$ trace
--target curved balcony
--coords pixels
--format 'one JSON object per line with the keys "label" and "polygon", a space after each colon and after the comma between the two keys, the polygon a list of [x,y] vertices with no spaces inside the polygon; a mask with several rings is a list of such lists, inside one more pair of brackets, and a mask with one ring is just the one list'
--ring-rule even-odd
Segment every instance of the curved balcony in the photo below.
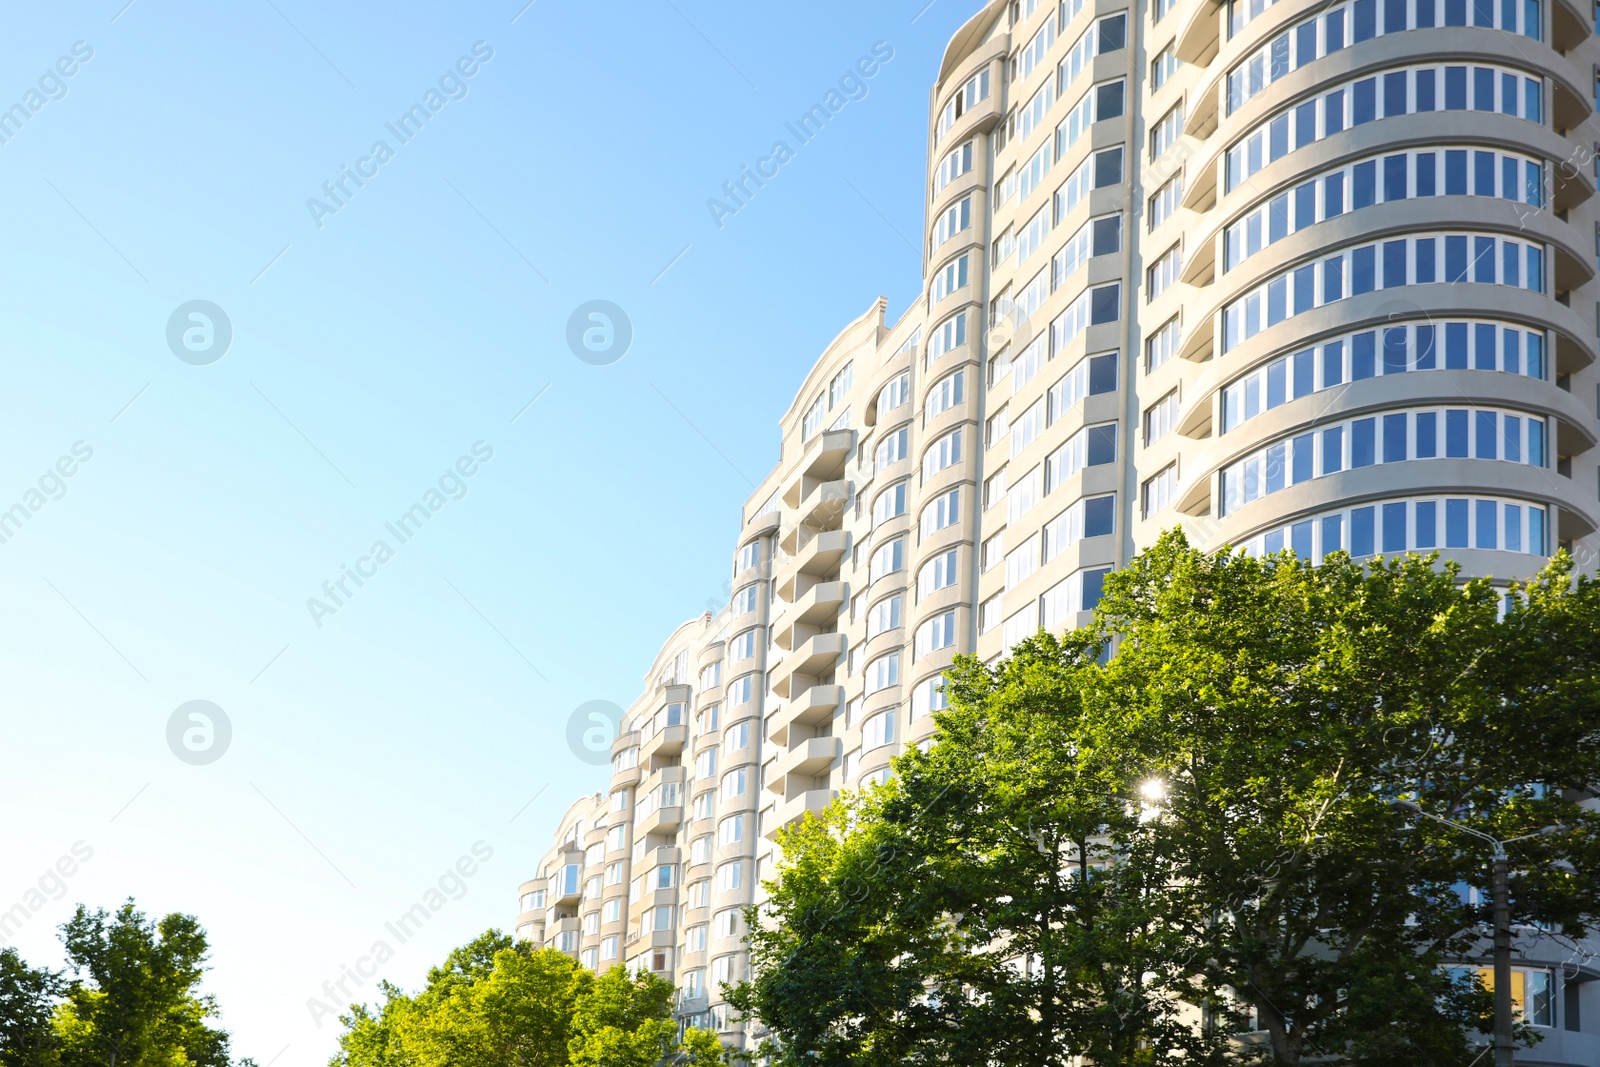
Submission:
{"label": "curved balcony", "polygon": [[776,744],[787,744],[789,726],[794,725],[811,726],[830,719],[836,714],[844,699],[844,687],[839,685],[813,686],[805,690],[796,698],[786,702],[768,717],[768,737]]}
{"label": "curved balcony", "polygon": [[801,595],[779,621],[774,643],[781,649],[788,651],[836,620],[848,598],[848,583],[841,581],[819,582]]}
{"label": "curved balcony", "polygon": [[840,633],[823,633],[811,637],[785,657],[773,670],[772,691],[780,697],[789,698],[814,685],[817,678],[832,673],[835,666],[847,652],[847,636]]}
{"label": "curved balcony", "polygon": [[769,791],[784,795],[790,777],[814,778],[828,772],[842,756],[842,741],[839,737],[826,736],[805,739],[779,755],[767,780],[766,787]]}
{"label": "curved balcony", "polygon": [[804,818],[807,814],[820,815],[837,796],[839,791],[829,788],[822,788],[803,791],[787,799],[778,802],[770,826],[763,835],[770,840],[775,839],[777,830],[795,823]]}
{"label": "curved balcony", "polygon": [[647,763],[652,762],[656,756],[675,757],[680,755],[688,738],[688,729],[686,725],[667,726],[658,730],[647,740],[640,745],[640,761]]}

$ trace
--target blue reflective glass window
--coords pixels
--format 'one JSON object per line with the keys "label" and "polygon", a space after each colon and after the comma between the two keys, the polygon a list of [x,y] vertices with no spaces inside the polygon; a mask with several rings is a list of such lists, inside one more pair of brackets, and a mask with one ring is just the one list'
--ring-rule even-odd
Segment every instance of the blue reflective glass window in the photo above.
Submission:
{"label": "blue reflective glass window", "polygon": [[1323,366],[1322,387],[1326,388],[1340,384],[1343,380],[1343,341],[1335,341],[1325,345],[1323,351]]}
{"label": "blue reflective glass window", "polygon": [[1524,80],[1524,102],[1522,117],[1532,122],[1542,122],[1542,80],[1529,78]]}
{"label": "blue reflective glass window", "polygon": [[1343,427],[1334,427],[1322,431],[1321,474],[1325,475],[1338,472],[1343,468]]}
{"label": "blue reflective glass window", "polygon": [[1415,111],[1420,112],[1429,112],[1437,110],[1436,96],[1437,76],[1436,71],[1432,69],[1425,69],[1414,72]]}
{"label": "blue reflective glass window", "polygon": [[1405,551],[1407,547],[1406,511],[1408,506],[1404,503],[1387,503],[1382,506],[1382,550],[1386,553],[1396,553]]}
{"label": "blue reflective glass window", "polygon": [[1345,46],[1345,12],[1341,10],[1323,18],[1326,52],[1330,54],[1339,50]]}
{"label": "blue reflective glass window", "polygon": [[1287,193],[1275,198],[1269,203],[1267,212],[1268,220],[1268,239],[1269,243],[1278,241],[1287,236],[1289,231],[1289,196]]}
{"label": "blue reflective glass window", "polygon": [[1445,155],[1445,195],[1466,195],[1468,191],[1467,151],[1463,150],[1446,150]]}
{"label": "blue reflective glass window", "polygon": [[1419,370],[1428,370],[1435,369],[1437,357],[1436,344],[1436,328],[1431,325],[1417,325],[1415,333],[1415,342],[1414,367]]}
{"label": "blue reflective glass window", "polygon": [[1322,300],[1324,304],[1332,302],[1343,298],[1343,260],[1339,257],[1334,257],[1323,262],[1322,295]]}
{"label": "blue reflective glass window", "polygon": [[1290,529],[1290,547],[1297,557],[1308,560],[1312,558],[1313,522],[1308,520],[1293,525]]}
{"label": "blue reflective glass window", "polygon": [[1351,256],[1352,268],[1351,295],[1359,295],[1373,290],[1375,286],[1376,249],[1371,245],[1353,249]]}
{"label": "blue reflective glass window", "polygon": [[1353,509],[1350,514],[1351,520],[1351,544],[1350,551],[1352,555],[1361,556],[1373,554],[1375,550],[1374,537],[1375,509],[1369,506]]}
{"label": "blue reflective glass window", "polygon": [[1515,200],[1519,198],[1519,176],[1520,168],[1516,159],[1509,157],[1501,157],[1500,162],[1500,186],[1497,194],[1503,198]]}
{"label": "blue reflective glass window", "polygon": [[1268,555],[1277,553],[1283,550],[1285,541],[1285,535],[1283,529],[1277,529],[1267,533],[1263,539],[1263,552]]}
{"label": "blue reflective glass window", "polygon": [[1491,152],[1478,150],[1473,152],[1473,194],[1480,196],[1493,196],[1495,191],[1495,155]]}
{"label": "blue reflective glass window", "polygon": [[1521,436],[1522,422],[1520,418],[1508,415],[1501,418],[1502,443],[1502,456],[1505,460],[1513,462],[1522,462]]}
{"label": "blue reflective glass window", "polygon": [[1343,130],[1345,125],[1344,107],[1345,103],[1345,90],[1337,90],[1327,95],[1324,99],[1324,137]]}
{"label": "blue reflective glass window", "polygon": [[1417,197],[1436,196],[1435,183],[1436,154],[1430,152],[1417,155],[1416,162],[1416,193]]}
{"label": "blue reflective glass window", "polygon": [[1314,350],[1307,349],[1293,355],[1293,396],[1297,398],[1309,395],[1314,391],[1313,375],[1314,371]]}
{"label": "blue reflective glass window", "polygon": [[1490,324],[1474,324],[1474,356],[1473,365],[1476,370],[1496,370],[1496,328]]}
{"label": "blue reflective glass window", "polygon": [[1503,512],[1504,549],[1510,551],[1522,551],[1522,529],[1521,516],[1522,508],[1515,505],[1504,505]]}
{"label": "blue reflective glass window", "polygon": [[1527,345],[1527,375],[1543,381],[1544,375],[1543,350],[1543,338],[1541,334],[1530,333],[1526,335]]}
{"label": "blue reflective glass window", "polygon": [[1429,284],[1437,281],[1436,253],[1436,238],[1418,238],[1414,240],[1415,284]]}
{"label": "blue reflective glass window", "polygon": [[1483,549],[1494,549],[1498,548],[1497,527],[1497,503],[1491,500],[1477,500],[1476,505],[1476,547]]}
{"label": "blue reflective glass window", "polygon": [[1497,459],[1497,417],[1495,412],[1476,411],[1474,420],[1476,441],[1475,456],[1480,459]]}
{"label": "blue reflective glass window", "polygon": [[1113,462],[1116,456],[1117,438],[1117,423],[1111,423],[1106,425],[1090,427],[1087,445],[1087,465],[1099,465]]}
{"label": "blue reflective glass window", "polygon": [[1314,458],[1314,433],[1307,433],[1294,438],[1292,444],[1292,471],[1291,484],[1298,484],[1313,478]]}
{"label": "blue reflective glass window", "polygon": [[1494,111],[1494,104],[1495,73],[1491,68],[1481,67],[1473,67],[1473,109],[1479,111]]}
{"label": "blue reflective glass window", "polygon": [[1382,350],[1383,370],[1385,374],[1403,373],[1410,369],[1409,364],[1410,355],[1407,343],[1407,331],[1405,327],[1391,327],[1384,330]]}
{"label": "blue reflective glass window", "polygon": [[1287,474],[1287,443],[1279,443],[1268,447],[1265,456],[1265,493],[1269,494],[1277,492],[1284,487]]}
{"label": "blue reflective glass window", "polygon": [[1268,409],[1274,408],[1281,405],[1286,401],[1287,371],[1287,360],[1277,360],[1268,366],[1266,376],[1266,390],[1267,394],[1266,405]]}
{"label": "blue reflective glass window", "polygon": [[1496,282],[1495,271],[1495,239],[1490,237],[1473,237],[1474,257],[1473,281],[1483,283],[1492,283]]}
{"label": "blue reflective glass window", "polygon": [[1445,504],[1445,548],[1462,548],[1469,547],[1469,501],[1465,499],[1446,499]]}
{"label": "blue reflective glass window", "polygon": [[1522,247],[1515,241],[1502,241],[1501,246],[1501,272],[1499,280],[1501,284],[1516,287],[1521,287],[1521,257]]}
{"label": "blue reflective glass window", "polygon": [[1407,73],[1402,71],[1386,74],[1383,79],[1384,89],[1384,117],[1392,117],[1405,114],[1407,109]]}
{"label": "blue reflective glass window", "polygon": [[1376,201],[1377,167],[1376,161],[1366,161],[1355,166],[1352,170],[1352,209],[1359,209],[1370,206]]}
{"label": "blue reflective glass window", "polygon": [[1445,26],[1466,26],[1466,0],[1445,0]]}
{"label": "blue reflective glass window", "polygon": [[1473,20],[1472,25],[1482,27],[1493,27],[1493,0],[1473,0],[1472,5]]}
{"label": "blue reflective glass window", "polygon": [[1308,145],[1316,141],[1315,117],[1316,101],[1312,100],[1298,106],[1294,111],[1295,119],[1295,145],[1297,149]]}
{"label": "blue reflective glass window", "polygon": [[1308,310],[1315,306],[1315,286],[1314,265],[1308,265],[1296,269],[1293,276],[1294,286],[1294,313],[1298,314]]}
{"label": "blue reflective glass window", "polygon": [[1342,535],[1342,515],[1337,515],[1325,517],[1322,521],[1322,550],[1324,554],[1342,550],[1343,546]]}
{"label": "blue reflective glass window", "polygon": [[1468,365],[1469,333],[1467,323],[1447,323],[1445,327],[1445,369],[1465,369]]}
{"label": "blue reflective glass window", "polygon": [[1351,341],[1351,380],[1354,381],[1374,377],[1376,373],[1375,360],[1375,333],[1365,332],[1352,336]]}
{"label": "blue reflective glass window", "polygon": [[1087,498],[1084,503],[1084,537],[1107,535],[1114,532],[1116,495]]}
{"label": "blue reflective glass window", "polygon": [[1530,508],[1528,510],[1528,551],[1540,555],[1548,555],[1548,547],[1546,539],[1546,518],[1547,514],[1544,508]]}
{"label": "blue reflective glass window", "polygon": [[1517,90],[1518,76],[1502,72],[1500,76],[1500,89],[1499,112],[1509,115],[1517,114],[1518,95]]}
{"label": "blue reflective glass window", "polygon": [[1287,278],[1280,277],[1268,283],[1267,289],[1268,317],[1267,325],[1272,326],[1282,321],[1287,316]]}
{"label": "blue reflective glass window", "polygon": [[1376,35],[1376,0],[1355,0],[1353,7],[1353,30],[1352,37],[1354,42],[1361,42]]}
{"label": "blue reflective glass window", "polygon": [[1083,592],[1082,611],[1092,611],[1102,597],[1105,577],[1110,573],[1109,567],[1083,572],[1082,594]]}
{"label": "blue reflective glass window", "polygon": [[1295,229],[1302,229],[1314,224],[1316,220],[1315,211],[1316,182],[1306,182],[1294,190]]}
{"label": "blue reflective glass window", "polygon": [[1467,106],[1467,69],[1463,66],[1451,66],[1445,68],[1445,110],[1465,110]]}
{"label": "blue reflective glass window", "polygon": [[1455,235],[1445,237],[1446,282],[1464,282],[1468,279],[1467,263],[1468,241],[1467,236]]}
{"label": "blue reflective glass window", "polygon": [[1345,191],[1344,173],[1336,173],[1327,176],[1323,183],[1323,219],[1331,219],[1343,213],[1345,200],[1344,189]]}
{"label": "blue reflective glass window", "polygon": [[1408,416],[1401,413],[1383,415],[1383,462],[1388,463],[1405,461],[1408,457]]}
{"label": "blue reflective glass window", "polygon": [[1420,501],[1415,504],[1415,525],[1414,543],[1418,549],[1429,549],[1437,547],[1437,501]]}
{"label": "blue reflective glass window", "polygon": [[1401,239],[1383,243],[1383,287],[1388,288],[1407,285],[1407,240]]}
{"label": "blue reflective glass window", "polygon": [[1298,27],[1296,31],[1296,69],[1316,56],[1316,20],[1310,20]]}
{"label": "blue reflective glass window", "polygon": [[1384,157],[1384,200],[1389,201],[1405,199],[1408,194],[1408,155],[1401,154]]}
{"label": "blue reflective glass window", "polygon": [[1414,456],[1419,459],[1429,459],[1437,457],[1437,413],[1430,411],[1416,413],[1415,422]]}
{"label": "blue reflective glass window", "polygon": [[1415,5],[1414,13],[1415,19],[1415,28],[1431,28],[1435,26],[1435,10],[1432,0],[1425,0]]}
{"label": "blue reflective glass window", "polygon": [[1373,121],[1377,116],[1376,112],[1377,88],[1376,78],[1367,78],[1355,83],[1352,89],[1352,125],[1357,126]]}
{"label": "blue reflective glass window", "polygon": [[1094,395],[1115,391],[1118,386],[1118,356],[1115,352],[1090,358],[1089,362],[1088,393]]}
{"label": "blue reflective glass window", "polygon": [[1509,373],[1521,373],[1521,347],[1522,331],[1506,327],[1502,332],[1502,354],[1501,369]]}
{"label": "blue reflective glass window", "polygon": [[1351,469],[1358,468],[1374,464],[1376,460],[1376,418],[1369,418],[1354,420],[1350,425],[1351,433]]}
{"label": "blue reflective glass window", "polygon": [[1457,409],[1446,411],[1445,428],[1445,453],[1447,458],[1467,458],[1469,454],[1469,424],[1468,420],[1469,412]]}

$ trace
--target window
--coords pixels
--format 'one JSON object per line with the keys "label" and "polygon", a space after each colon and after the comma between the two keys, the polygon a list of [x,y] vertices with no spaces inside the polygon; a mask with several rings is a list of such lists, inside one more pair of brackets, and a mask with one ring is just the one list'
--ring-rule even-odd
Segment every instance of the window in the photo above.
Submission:
{"label": "window", "polygon": [[917,594],[919,599],[924,598],[937,590],[954,586],[957,579],[957,549],[953,548],[934,557],[922,565],[917,575]]}
{"label": "window", "polygon": [[902,625],[902,595],[897,593],[878,601],[869,611],[867,622],[867,638],[871,639],[879,634]]}
{"label": "window", "polygon": [[1119,353],[1113,352],[1090,356],[1080,360],[1060,379],[1052,385],[1047,395],[1047,415],[1049,424],[1053,424],[1077,407],[1086,396],[1116,391],[1118,384],[1118,369]]}
{"label": "window", "polygon": [[720,847],[725,848],[744,840],[744,815],[735,815],[724,819],[718,824],[718,843]]}
{"label": "window", "polygon": [[699,674],[699,686],[701,690],[711,689],[721,684],[721,662],[719,661],[702,668]]}
{"label": "window", "polygon": [[933,300],[938,301],[969,285],[969,255],[964,253],[946,264],[935,273],[932,286]]}
{"label": "window", "polygon": [[955,235],[969,228],[971,224],[971,195],[957,201],[940,214],[934,228],[930,248],[935,250]]}
{"label": "window", "polygon": [[710,732],[715,731],[718,727],[720,711],[720,704],[712,704],[697,713],[696,720],[696,736],[703,736]]}
{"label": "window", "polygon": [[1527,155],[1463,146],[1420,149],[1376,155],[1324,171],[1266,202],[1229,225],[1224,232],[1224,270],[1230,270],[1270,245],[1311,225],[1363,208],[1404,199],[1450,195],[1466,195],[1500,198],[1537,207],[1544,207],[1545,163]]}
{"label": "window", "polygon": [[1155,475],[1143,483],[1141,494],[1141,516],[1146,519],[1171,506],[1175,498],[1177,483],[1177,468],[1174,462],[1168,465]]}
{"label": "window", "polygon": [[972,170],[973,164],[973,142],[969,140],[946,154],[940,161],[936,169],[934,191],[935,195],[958,178]]}
{"label": "window", "polygon": [[731,602],[733,615],[747,614],[756,611],[759,603],[759,597],[760,587],[759,583],[752,583],[739,589],[734,595]]}
{"label": "window", "polygon": [[1501,237],[1468,233],[1427,233],[1346,248],[1316,262],[1279,274],[1223,308],[1223,351],[1286,319],[1319,306],[1379,289],[1438,282],[1492,284],[1545,292],[1545,245]]}
{"label": "window", "polygon": [[539,890],[522,894],[520,898],[520,910],[525,913],[544,909],[545,890]]}
{"label": "window", "polygon": [[874,583],[883,576],[900,571],[904,566],[903,552],[904,546],[904,538],[896,538],[876,548],[870,558],[869,573],[869,584]]}
{"label": "window", "polygon": [[1090,326],[1116,322],[1120,317],[1120,283],[1112,283],[1086,290],[1052,321],[1050,327],[1051,342],[1050,349],[1052,356],[1060,353]]}
{"label": "window", "polygon": [[743,884],[743,862],[736,860],[719,866],[716,873],[718,889],[725,892],[741,888]]}
{"label": "window", "polygon": [[741,546],[737,555],[735,567],[735,574],[759,565],[763,558],[763,548],[761,539],[757,539]]}
{"label": "window", "polygon": [[1253,500],[1299,483],[1347,469],[1383,463],[1442,458],[1497,460],[1546,467],[1549,431],[1545,420],[1517,411],[1480,408],[1421,408],[1349,420],[1275,442],[1222,469],[1219,514],[1229,514]]}
{"label": "window", "polygon": [[1055,223],[1059,225],[1070,211],[1093,189],[1111,186],[1120,185],[1123,179],[1123,148],[1119,146],[1092,153],[1054,193],[1053,200]]}
{"label": "window", "polygon": [[1175,389],[1170,391],[1152,406],[1145,411],[1143,419],[1143,430],[1144,444],[1148,446],[1169,432],[1175,424],[1178,411],[1178,393]]}
{"label": "window", "polygon": [[866,692],[870,694],[899,684],[900,652],[896,650],[869,662],[865,671]]}
{"label": "window", "polygon": [[965,312],[958,312],[936,327],[930,336],[926,356],[927,364],[931,365],[949,351],[967,343],[967,317]]}
{"label": "window", "polygon": [[740,933],[740,911],[736,909],[725,909],[716,913],[714,920],[717,938],[728,939],[738,937]]}
{"label": "window", "polygon": [[956,406],[964,403],[964,370],[958,370],[936,382],[929,391],[924,406],[924,424]]}
{"label": "window", "polygon": [[[688,907],[693,908],[705,907],[709,901],[710,879],[703,879],[692,883],[688,887]],[[706,842],[708,847],[710,839],[709,837],[701,839]]]}
{"label": "window", "polygon": [[755,684],[756,674],[746,674],[732,681],[727,688],[727,700],[730,706],[738,706],[751,702],[755,694]]}
{"label": "window", "polygon": [[828,402],[830,411],[842,403],[849,391],[853,380],[853,363],[846,363],[833,377],[830,382],[828,394]]}
{"label": "window", "polygon": [[878,411],[881,415],[903,404],[909,399],[910,391],[910,383],[909,372],[903,372],[885,384],[880,392],[878,402]]}
{"label": "window", "polygon": [[938,675],[921,681],[913,690],[910,714],[912,720],[948,707],[948,700],[943,675]]}
{"label": "window", "polygon": [[914,646],[914,657],[919,658],[930,653],[953,645],[955,641],[955,612],[951,610],[927,620],[917,627]]}
{"label": "window", "polygon": [[986,69],[974,75],[959,89],[945,105],[941,112],[935,136],[936,143],[941,136],[953,126],[956,120],[981,101],[988,98],[990,89],[990,72]]}
{"label": "window", "polygon": [[[733,662],[743,661],[754,657],[757,651],[757,631],[753,628],[741,632],[733,637],[729,645],[730,655]],[[720,664],[718,664],[719,669],[713,685],[720,681]]]}
{"label": "window", "polygon": [[876,448],[874,464],[875,472],[880,472],[892,465],[905,459],[907,455],[909,436],[909,427],[903,426],[895,430],[888,432],[880,441]]}
{"label": "window", "polygon": [[750,720],[746,720],[733,724],[724,732],[722,744],[723,752],[730,755],[749,747]]}
{"label": "window", "polygon": [[1163,364],[1177,352],[1181,338],[1181,333],[1178,316],[1173,316],[1145,341],[1145,372],[1149,373]]}
{"label": "window", "polygon": [[1149,197],[1147,215],[1147,229],[1152,232],[1165,221],[1172,216],[1181,205],[1184,185],[1184,177],[1181,171],[1161,186]]}
{"label": "window", "polygon": [[1003,608],[1003,594],[998,594],[981,603],[979,613],[980,623],[979,628],[981,633],[986,633],[1001,623],[1001,615]]}
{"label": "window", "polygon": [[919,522],[919,537],[925,541],[939,531],[954,525],[959,521],[960,487],[955,487],[939,495],[923,508]]}
{"label": "window", "polygon": [[1011,485],[1007,493],[1007,521],[1014,524],[1024,514],[1037,504],[1042,494],[1043,484],[1043,466],[1035,466]]}
{"label": "window", "polygon": [[732,981],[733,968],[735,957],[731,956],[723,956],[712,960],[712,981],[719,989],[722,985]]}
{"label": "window", "polygon": [[1053,42],[1056,25],[1054,19],[1046,19],[1044,24],[1024,48],[1020,49],[1011,59],[1011,80],[1016,81],[1027,78],[1032,72],[1046,53]]}
{"label": "window", "polygon": [[962,428],[957,428],[936,439],[924,453],[922,464],[922,478],[926,481],[944,470],[960,462],[962,457]]}
{"label": "window", "polygon": [[1177,59],[1175,53],[1175,45],[1170,43],[1161,50],[1151,62],[1150,77],[1150,83],[1152,91],[1161,89],[1170,79],[1182,64]]}
{"label": "window", "polygon": [[1441,548],[1490,548],[1548,556],[1548,513],[1544,507],[1517,500],[1482,498],[1426,498],[1375,502],[1361,507],[1328,512],[1289,525],[1273,527],[1237,546],[1253,557],[1289,549],[1303,558],[1318,561],[1327,553],[1342,550],[1357,556],[1406,551],[1428,552]]}
{"label": "window", "polygon": [[1404,323],[1343,336],[1280,358],[1244,375],[1222,388],[1222,433],[1226,433],[1260,413],[1321,390],[1366,377],[1440,369],[1496,371],[1544,379],[1546,334],[1497,321],[1471,319]]}
{"label": "window", "polygon": [[1072,237],[1068,239],[1052,257],[1050,287],[1052,291],[1066,283],[1091,257],[1118,253],[1121,249],[1121,213],[1116,213],[1087,220]]}
{"label": "window", "polygon": [[863,722],[862,729],[862,751],[867,752],[894,742],[894,722],[895,716],[893,712],[883,712],[870,717]]}
{"label": "window", "polygon": [[1115,461],[1117,454],[1117,423],[1109,422],[1084,427],[1070,437],[1046,458],[1045,493],[1052,492],[1068,479],[1086,467],[1107,464]]}
{"label": "window", "polygon": [[802,424],[802,440],[808,440],[816,434],[820,428],[822,420],[826,412],[824,397],[819,395],[803,417]]}
{"label": "window", "polygon": [[1050,230],[1050,206],[1047,204],[1038,210],[1020,230],[1017,242],[1017,261],[1019,265],[1026,262],[1043,244]]}
{"label": "window", "polygon": [[1056,158],[1064,157],[1072,145],[1097,121],[1121,116],[1124,110],[1125,96],[1125,79],[1120,78],[1093,86],[1082,95],[1055,130],[1054,152]]}
{"label": "window", "polygon": [[1004,500],[1007,488],[1006,469],[1003,465],[999,470],[985,479],[983,487],[983,506],[985,510],[995,506]]}
{"label": "window", "polygon": [[1010,428],[1010,454],[1013,459],[1035,440],[1043,430],[1045,422],[1045,399],[1041,397],[1017,418]]}
{"label": "window", "polygon": [[984,540],[981,547],[981,571],[985,573],[1004,559],[1004,543],[1005,531],[1002,530]]}
{"label": "window", "polygon": [[1486,65],[1422,64],[1395,68],[1361,79],[1338,83],[1316,96],[1267,117],[1225,151],[1225,191],[1230,191],[1259,171],[1292,151],[1367,121],[1413,113],[1469,110],[1501,113],[1543,125],[1543,81],[1512,68]]}
{"label": "window", "polygon": [[1093,568],[1076,572],[1046,592],[1040,600],[1041,616],[1040,626],[1052,631],[1061,627],[1073,619],[1078,612],[1093,610],[1100,600],[1105,577],[1110,573],[1110,568]]}
{"label": "window", "polygon": [[740,768],[727,772],[722,776],[720,794],[722,799],[726,801],[746,795],[747,773],[745,768]]}
{"label": "window", "polygon": [[1181,268],[1181,245],[1174,245],[1158,258],[1146,271],[1147,291],[1147,301],[1154,301],[1177,281]]}
{"label": "window", "polygon": [[1037,569],[1039,562],[1039,541],[1037,537],[1029,536],[1023,542],[1008,553],[1006,559],[1006,589],[1011,589],[1016,587]]}
{"label": "window", "polygon": [[[626,832],[627,828],[625,824],[619,824],[609,828],[607,832],[607,851],[614,851],[620,850],[626,847]],[[618,791],[626,799],[627,791]]]}
{"label": "window", "polygon": [[[704,951],[706,946],[708,927],[703,924],[688,928],[686,932],[686,949],[691,952]],[[689,972],[696,975],[701,972]]]}
{"label": "window", "polygon": [[707,791],[696,795],[693,801],[693,819],[698,820],[704,820],[713,817],[714,811],[715,795],[713,791]]}
{"label": "window", "polygon": [[1125,48],[1127,32],[1127,17],[1126,12],[1099,18],[1087,28],[1064,58],[1059,62],[1057,70],[1057,83],[1063,93],[1089,66],[1095,56]]}
{"label": "window", "polygon": [[1149,135],[1149,158],[1153,161],[1157,159],[1173,146],[1181,135],[1184,121],[1184,106],[1181,101],[1163,116],[1151,129]]}
{"label": "window", "polygon": [[873,521],[875,527],[890,519],[904,514],[906,509],[906,483],[902,481],[881,492],[874,500],[873,509]]}
{"label": "window", "polygon": [[697,755],[695,765],[695,775],[697,779],[706,779],[711,777],[715,774],[717,763],[717,749],[710,748]]}
{"label": "window", "polygon": [[1063,551],[1085,538],[1114,534],[1116,514],[1116,494],[1112,494],[1083,498],[1076,501],[1044,526],[1041,532],[1041,554],[1043,563],[1053,560]]}

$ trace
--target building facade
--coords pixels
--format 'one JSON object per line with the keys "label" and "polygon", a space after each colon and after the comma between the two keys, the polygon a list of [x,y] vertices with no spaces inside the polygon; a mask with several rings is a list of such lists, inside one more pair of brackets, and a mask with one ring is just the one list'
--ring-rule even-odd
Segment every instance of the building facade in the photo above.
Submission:
{"label": "building facade", "polygon": [[[673,979],[684,1019],[746,1039],[722,1005],[719,985],[744,975],[739,912],[774,869],[773,833],[846,790],[885,778],[891,758],[930,736],[941,672],[958,652],[993,660],[1035,629],[1080,626],[1097,601],[1104,576],[1176,524],[1200,547],[1363,555],[1438,550],[1472,575],[1527,577],[1561,545],[1593,572],[1600,512],[1597,452],[1600,215],[1594,196],[1600,153],[1593,12],[1565,0],[1157,0],[1144,9],[1120,0],[996,0],[977,13],[950,41],[930,95],[923,293],[892,325],[882,299],[843,330],[812,367],[780,423],[781,459],[743,508],[728,606],[682,626],[665,645],[617,739],[609,789],[570,808],[537,878],[524,885],[518,931],[602,968],[621,961]],[[1600,969],[1546,957],[1530,935],[1517,974],[1525,1018],[1543,1030],[1539,1063],[1600,1063]]]}

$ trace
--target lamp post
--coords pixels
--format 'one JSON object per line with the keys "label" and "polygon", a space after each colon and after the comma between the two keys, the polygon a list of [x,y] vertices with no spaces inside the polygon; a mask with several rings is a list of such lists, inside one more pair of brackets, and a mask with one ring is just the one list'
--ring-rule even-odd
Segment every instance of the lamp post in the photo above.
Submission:
{"label": "lamp post", "polygon": [[1559,824],[1503,841],[1477,829],[1431,813],[1410,800],[1394,800],[1394,805],[1481,839],[1491,845],[1491,888],[1493,932],[1494,1018],[1493,1043],[1495,1067],[1514,1067],[1514,1055],[1511,983],[1511,927],[1508,880],[1509,861],[1505,845],[1563,831],[1569,828]]}

